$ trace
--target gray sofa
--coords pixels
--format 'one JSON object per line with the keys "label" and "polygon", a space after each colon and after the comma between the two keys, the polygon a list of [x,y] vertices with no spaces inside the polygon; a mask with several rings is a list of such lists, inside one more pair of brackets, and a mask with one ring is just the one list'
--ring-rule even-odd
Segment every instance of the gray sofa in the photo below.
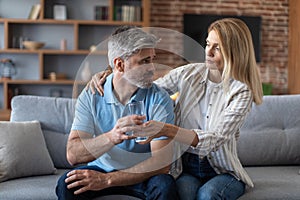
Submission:
{"label": "gray sofa", "polygon": [[[241,197],[240,200],[256,199],[267,200],[265,199],[279,200],[300,199],[300,134],[300,95],[285,95],[283,96],[265,96],[263,105],[257,106],[254,105],[251,111],[247,117],[246,122],[241,129],[238,150],[241,161],[254,182],[255,187],[251,189],[247,188],[246,194]],[[42,132],[44,136],[48,151],[56,169],[55,174],[24,177],[7,180],[0,183],[0,199],[11,200],[40,199],[56,199],[55,190],[56,182],[60,175],[71,168],[66,159],[65,154],[66,143],[73,117],[74,105],[75,101],[67,98],[60,98],[29,96],[24,95],[13,97],[12,106],[11,122],[38,120],[41,125]],[[129,197],[123,196],[113,196],[109,197],[103,197],[100,199],[129,199]]]}

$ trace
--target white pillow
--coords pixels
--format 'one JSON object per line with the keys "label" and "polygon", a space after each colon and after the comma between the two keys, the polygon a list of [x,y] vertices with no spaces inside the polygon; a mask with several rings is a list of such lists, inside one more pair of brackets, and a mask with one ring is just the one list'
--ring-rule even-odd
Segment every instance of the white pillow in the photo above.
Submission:
{"label": "white pillow", "polygon": [[17,122],[8,122],[2,121],[0,124],[0,182],[10,179],[27,176],[40,175],[53,174],[56,170],[47,149],[43,134],[41,128],[39,121]]}

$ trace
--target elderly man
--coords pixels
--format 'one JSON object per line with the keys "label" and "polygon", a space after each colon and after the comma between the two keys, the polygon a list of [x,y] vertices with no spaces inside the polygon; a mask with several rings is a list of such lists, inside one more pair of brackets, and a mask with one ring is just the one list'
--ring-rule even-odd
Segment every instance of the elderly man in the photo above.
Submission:
{"label": "elderly man", "polygon": [[[166,92],[153,84],[154,67],[153,62],[155,55],[155,46],[159,40],[153,35],[145,32],[140,28],[124,26],[117,29],[108,40],[108,57],[109,63],[113,68],[113,73],[108,77],[104,87],[105,96],[91,94],[87,89],[81,93],[76,104],[75,117],[69,137],[67,147],[67,160],[72,164],[88,163],[88,165],[74,169],[64,175],[59,179],[56,190],[58,199],[90,199],[109,194],[125,194],[134,196],[144,199],[178,199],[173,177],[168,174],[171,161],[173,143],[166,137],[160,137],[148,144],[142,145],[137,142],[134,135],[128,134],[131,127],[135,124],[142,124],[144,120],[155,120],[167,123],[174,123],[173,104]],[[141,100],[145,107],[145,115],[130,115],[128,105]]]}

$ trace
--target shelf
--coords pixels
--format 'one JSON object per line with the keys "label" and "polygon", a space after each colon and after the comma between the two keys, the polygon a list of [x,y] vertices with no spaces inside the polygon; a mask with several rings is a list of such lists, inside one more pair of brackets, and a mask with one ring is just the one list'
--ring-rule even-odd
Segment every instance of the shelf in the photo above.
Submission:
{"label": "shelf", "polygon": [[92,52],[88,50],[65,50],[47,49],[30,50],[24,49],[15,49],[9,48],[11,49],[0,49],[0,53],[13,54],[37,54],[42,53],[40,54],[58,55],[84,55],[93,54],[102,55],[106,55],[107,52],[105,51],[94,51]]}
{"label": "shelf", "polygon": [[[75,83],[75,81],[73,80],[64,79],[58,80],[52,80],[48,79],[40,80],[1,80],[0,78],[0,83],[14,84],[15,85],[22,84],[26,84],[28,85],[33,84],[46,85],[50,84],[57,85],[71,85]],[[83,84],[83,82],[79,82],[82,84]],[[76,83],[78,83],[77,81]]]}
{"label": "shelf", "polygon": [[53,24],[72,25],[76,24],[81,25],[113,25],[111,26],[118,25],[131,25],[142,26],[143,24],[143,22],[133,22],[123,21],[103,20],[63,20],[43,19],[38,19],[34,20],[28,19],[18,19],[4,18],[0,18],[0,23],[5,23],[5,22],[13,24]]}
{"label": "shelf", "polygon": [[[55,20],[53,10],[54,4],[59,4],[60,0],[28,0],[24,1],[14,0],[0,0],[0,44],[0,59],[10,59],[14,62],[17,72],[11,79],[2,79],[0,74],[0,110],[5,110],[0,112],[0,119],[6,118],[10,112],[10,103],[12,96],[20,94],[25,94],[47,96],[52,96],[51,90],[61,91],[62,97],[73,97],[74,94],[79,94],[81,90],[87,83],[79,80],[83,77],[82,68],[88,64],[90,68],[90,75],[100,71],[99,66],[107,66],[107,46],[105,42],[114,29],[122,25],[132,25],[140,27],[145,27],[150,25],[150,1],[146,0],[116,1],[118,0],[96,0],[86,1],[80,0],[64,1],[67,8],[67,20]],[[115,18],[115,12],[117,7],[128,6],[138,6],[137,15],[128,21],[123,18]],[[46,42],[43,48],[36,50],[22,49],[21,41],[28,40]],[[31,10],[32,6],[37,4],[41,4],[40,16],[35,19],[27,19]],[[96,6],[103,6],[108,7],[108,14],[107,19],[97,18]],[[52,80],[48,79],[50,73],[65,74],[66,79],[62,79]],[[90,51],[90,48],[99,44],[98,51]]]}

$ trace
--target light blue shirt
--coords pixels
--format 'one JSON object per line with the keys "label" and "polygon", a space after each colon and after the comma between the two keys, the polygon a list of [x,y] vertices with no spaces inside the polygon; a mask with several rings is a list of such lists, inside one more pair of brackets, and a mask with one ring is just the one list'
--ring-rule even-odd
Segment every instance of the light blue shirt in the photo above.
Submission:
{"label": "light blue shirt", "polygon": [[[71,130],[80,130],[92,134],[94,137],[111,130],[115,125],[118,119],[129,114],[128,104],[124,105],[119,102],[113,93],[113,89],[112,82],[113,74],[108,76],[105,84],[104,85],[104,96],[102,96],[97,93],[94,95],[84,89],[78,98],[76,105],[75,116]],[[150,144],[141,145],[132,140],[127,140],[115,146],[109,151],[87,165],[96,165],[108,172],[116,170],[125,169],[137,164],[151,157]],[[154,120],[173,124],[174,120],[173,103],[166,91],[153,84],[150,88],[144,89],[139,88],[134,95],[133,95],[128,103],[136,101],[144,101],[145,109],[146,120]],[[157,140],[166,139],[162,137]]]}

